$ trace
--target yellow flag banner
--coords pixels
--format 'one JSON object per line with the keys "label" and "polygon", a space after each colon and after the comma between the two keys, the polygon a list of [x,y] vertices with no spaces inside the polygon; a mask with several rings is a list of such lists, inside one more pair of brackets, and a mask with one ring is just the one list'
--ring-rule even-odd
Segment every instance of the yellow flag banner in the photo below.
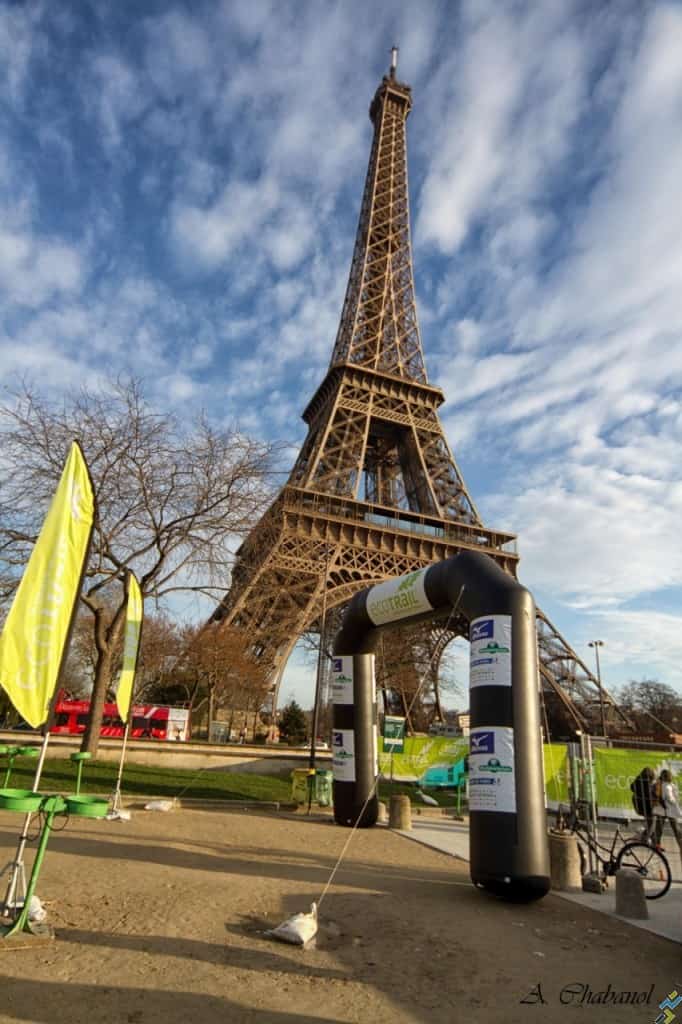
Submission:
{"label": "yellow flag banner", "polygon": [[124,723],[127,719],[129,711],[137,662],[142,623],[143,609],[143,601],[138,581],[133,573],[129,573],[128,580],[128,595],[123,660],[122,670],[119,680],[116,697],[116,701],[120,718]]}
{"label": "yellow flag banner", "polygon": [[95,503],[92,485],[80,446],[73,442],[58,486],[14,599],[0,638],[0,684],[21,716],[34,728],[45,722],[65,651],[75,604],[78,598],[94,520]]}

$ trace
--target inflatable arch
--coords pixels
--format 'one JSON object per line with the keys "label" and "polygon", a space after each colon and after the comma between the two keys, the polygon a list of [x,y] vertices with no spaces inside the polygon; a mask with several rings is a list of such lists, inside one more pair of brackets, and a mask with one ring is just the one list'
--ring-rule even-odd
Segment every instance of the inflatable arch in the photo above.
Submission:
{"label": "inflatable arch", "polygon": [[530,593],[486,555],[464,551],[455,557],[359,592],[350,603],[334,645],[333,700],[333,765],[334,815],[338,825],[370,827],[377,823],[378,803],[374,787],[377,770],[377,717],[373,654],[381,631],[399,622],[414,622],[454,610],[468,618],[470,626],[470,875],[474,884],[508,900],[527,901],[544,897],[550,886],[549,855],[546,829],[538,685],[537,644],[534,601]]}

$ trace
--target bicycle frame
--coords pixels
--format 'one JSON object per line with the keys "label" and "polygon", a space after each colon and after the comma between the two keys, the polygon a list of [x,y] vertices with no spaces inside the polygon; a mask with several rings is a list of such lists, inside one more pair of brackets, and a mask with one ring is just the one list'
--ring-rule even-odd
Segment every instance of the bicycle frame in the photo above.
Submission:
{"label": "bicycle frame", "polygon": [[[604,877],[612,876],[616,871],[617,852],[630,840],[622,831],[620,825],[616,826],[610,848],[603,844],[593,837],[586,825],[580,818],[576,810],[572,808],[568,823],[568,829],[574,834],[585,844],[601,867]],[[557,812],[557,824],[565,826],[566,820],[560,806]],[[585,856],[581,848],[581,857]]]}
{"label": "bicycle frame", "polygon": [[[597,885],[597,890],[589,886],[588,891],[604,890],[608,885],[608,878],[616,875],[620,868],[624,867],[634,871],[642,877],[646,900],[661,898],[669,891],[672,877],[669,864],[663,853],[650,839],[634,838],[628,836],[617,824],[609,847],[603,844],[592,834],[587,824],[581,821],[576,810],[572,809],[568,822],[559,807],[556,825],[561,829],[568,829],[578,840],[578,848],[580,855],[584,889],[588,877],[585,873],[586,847],[590,854],[589,861],[590,875]],[[591,867],[596,861],[596,868]]]}
{"label": "bicycle frame", "polygon": [[618,825],[615,830],[610,848],[596,840],[582,824],[576,818],[571,831],[587,845],[602,868],[605,876],[611,876],[616,873],[617,851],[629,841]]}

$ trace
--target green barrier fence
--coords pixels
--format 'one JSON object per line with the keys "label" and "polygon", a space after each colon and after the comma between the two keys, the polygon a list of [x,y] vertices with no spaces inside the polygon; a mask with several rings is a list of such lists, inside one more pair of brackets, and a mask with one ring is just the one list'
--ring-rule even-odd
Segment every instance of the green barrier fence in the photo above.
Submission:
{"label": "green barrier fence", "polygon": [[596,748],[593,752],[595,771],[597,805],[600,816],[630,818],[635,818],[636,814],[633,808],[630,784],[645,766],[652,768],[657,777],[663,769],[668,768],[674,776],[682,776],[682,754],[675,754],[662,750],[639,750]]}
{"label": "green barrier fence", "polygon": [[[468,737],[407,737],[404,742],[404,752],[399,754],[384,751],[382,737],[378,741],[379,771],[384,778],[417,783],[423,786],[457,788],[465,782],[464,759],[468,753]],[[657,776],[665,767],[680,777],[678,783],[682,788],[682,753],[676,754],[661,750],[633,750],[595,747],[593,753],[597,805],[600,816],[630,819],[637,817],[632,804],[630,784],[645,766],[651,767]],[[547,806],[551,809],[570,805],[571,793],[570,777],[571,767],[567,745],[562,743],[543,744],[543,753]]]}
{"label": "green barrier fence", "polygon": [[456,787],[463,781],[464,771],[464,759],[469,753],[469,742],[467,737],[407,737],[404,741],[404,749],[401,754],[384,751],[383,737],[378,738],[378,749],[379,771],[384,778],[408,782],[417,782],[425,786],[447,786]]}
{"label": "green barrier fence", "polygon": [[548,807],[554,809],[561,805],[568,806],[570,802],[570,769],[568,751],[566,744],[556,744],[543,744],[543,753],[546,797]]}

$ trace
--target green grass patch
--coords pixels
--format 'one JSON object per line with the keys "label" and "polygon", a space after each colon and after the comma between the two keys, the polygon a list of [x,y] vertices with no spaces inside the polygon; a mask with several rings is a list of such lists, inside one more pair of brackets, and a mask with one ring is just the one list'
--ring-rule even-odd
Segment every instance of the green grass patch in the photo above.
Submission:
{"label": "green grass patch", "polygon": [[[121,789],[123,796],[145,795],[170,799],[182,794],[185,798],[242,801],[287,802],[291,801],[291,779],[289,770],[285,770],[275,775],[257,775],[252,773],[207,769],[203,771],[125,763]],[[75,792],[76,770],[69,759],[46,759],[41,778],[40,791],[44,793],[57,792],[66,794]],[[84,762],[80,792],[104,794],[112,793],[115,787],[119,763],[100,761]],[[378,789],[379,799],[388,802],[392,794],[407,794],[416,807],[427,807],[417,793],[417,786],[413,784],[381,780]],[[17,759],[8,785],[13,788],[32,789],[36,760]],[[427,791],[443,808],[456,809],[458,805],[456,791],[433,789]],[[4,759],[0,758],[0,782],[3,777]],[[465,809],[466,803],[462,796],[461,809]]]}
{"label": "green grass patch", "polygon": [[[291,785],[289,771],[274,775],[260,775],[227,771],[167,768],[125,763],[120,792],[124,795],[144,795],[172,798],[182,794],[185,798],[244,801],[285,802],[290,801]],[[39,788],[42,793],[58,792],[66,794],[75,792],[76,773],[74,766],[66,759],[47,759],[44,765]],[[84,763],[81,781],[81,793],[112,793],[115,787],[118,770],[118,763],[92,761]],[[35,761],[15,762],[9,785],[13,788],[32,789],[36,765]]]}

